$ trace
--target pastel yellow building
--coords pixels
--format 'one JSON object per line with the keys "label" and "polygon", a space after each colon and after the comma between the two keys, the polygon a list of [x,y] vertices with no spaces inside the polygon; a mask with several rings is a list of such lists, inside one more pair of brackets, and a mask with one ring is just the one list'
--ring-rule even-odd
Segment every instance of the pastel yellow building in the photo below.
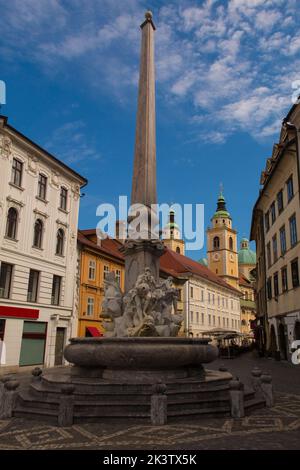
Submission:
{"label": "pastel yellow building", "polygon": [[283,120],[280,130],[279,141],[273,145],[272,155],[266,161],[266,166],[261,175],[259,195],[253,210],[251,233],[251,239],[255,240],[258,250],[257,271],[257,306],[260,326],[263,331],[264,351],[277,359],[288,360],[292,361],[293,353],[297,346],[296,341],[300,341],[300,238],[299,234],[300,218],[300,103],[296,102]]}
{"label": "pastel yellow building", "polygon": [[241,310],[241,333],[248,335],[252,332],[253,326],[256,319],[255,313],[256,313],[255,293],[252,281],[247,278],[242,274],[240,275],[239,285],[243,295],[240,300]]}
{"label": "pastel yellow building", "polygon": [[80,256],[79,297],[78,328],[78,336],[84,337],[89,336],[101,336],[104,331],[102,324],[101,313],[101,309],[104,293],[104,282],[105,278],[109,272],[114,271],[119,282],[122,290],[124,289],[124,260],[122,255],[118,250],[123,244],[117,240],[108,238],[99,242],[97,240],[96,229],[84,230],[78,231],[78,247]]}
{"label": "pastel yellow building", "polygon": [[255,280],[253,276],[253,273],[256,267],[256,253],[250,249],[248,238],[243,238],[240,245],[240,249],[238,253],[239,273],[240,274],[239,281],[240,290],[242,291],[243,295],[240,301],[241,305],[241,332],[248,335],[252,334],[252,330],[255,329],[256,319],[255,287]]}

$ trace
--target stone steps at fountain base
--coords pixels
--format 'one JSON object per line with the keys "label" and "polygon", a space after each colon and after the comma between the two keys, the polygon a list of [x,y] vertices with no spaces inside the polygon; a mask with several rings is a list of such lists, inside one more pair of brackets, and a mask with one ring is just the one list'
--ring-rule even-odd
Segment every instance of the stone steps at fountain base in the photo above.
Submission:
{"label": "stone steps at fountain base", "polygon": [[[113,414],[117,411],[125,411],[129,413],[137,411],[143,411],[147,412],[150,410],[151,402],[151,398],[149,395],[147,401],[139,401],[139,397],[135,397],[135,401],[128,397],[119,397],[119,399],[115,401],[107,400],[97,401],[99,400],[89,401],[85,401],[75,400],[74,407],[74,413],[89,412],[89,410],[93,410],[103,416]],[[207,407],[214,406],[217,408],[225,405],[229,403],[229,396],[221,398],[216,397],[201,399],[196,398],[174,399],[168,399],[168,408],[170,411],[192,406],[195,409],[203,409]],[[18,405],[24,409],[28,408],[32,409],[58,412],[59,404],[59,400],[52,397],[47,400],[37,399],[29,394],[28,392],[20,392],[18,399]]]}
{"label": "stone steps at fountain base", "polygon": [[42,409],[37,409],[36,407],[32,408],[28,407],[23,407],[19,404],[14,411],[13,416],[17,418],[22,418],[37,421],[44,423],[48,423],[50,424],[57,425],[58,417],[58,410]]}
{"label": "stone steps at fountain base", "polygon": [[[88,401],[84,395],[74,394],[75,406],[81,406],[85,407],[96,406],[114,406],[121,404],[125,406],[129,406],[133,403],[138,406],[150,406],[151,395],[150,390],[148,394],[136,395],[129,394],[125,392],[113,395],[100,394],[94,395],[90,395]],[[224,402],[229,401],[229,393],[227,388],[222,391],[218,391],[207,393],[200,392],[172,393],[167,392],[168,402],[169,406],[175,406],[184,405],[188,403],[195,403]],[[54,405],[58,406],[60,399],[59,393],[32,386],[27,390],[20,391],[18,399],[23,406],[27,403],[43,408],[47,409]],[[245,400],[249,400],[254,397],[254,392],[250,390],[246,389],[244,394]]]}
{"label": "stone steps at fountain base", "polygon": [[[118,391],[117,389],[112,393],[108,394],[105,390],[98,389],[88,393],[80,392],[76,389],[74,396],[76,402],[83,400],[88,403],[97,401],[98,402],[117,402],[123,399],[129,402],[137,401],[141,402],[148,403],[153,392],[150,386],[147,391],[143,390],[143,391],[133,393],[129,387],[127,390],[122,389]],[[174,389],[172,390],[167,389],[167,395],[170,400],[183,400],[190,399],[195,401],[209,399],[213,396],[215,398],[224,399],[228,398],[229,389],[228,385],[224,385],[222,388],[215,390],[189,389],[183,389],[179,388],[179,390]],[[52,387],[46,387],[44,384],[38,383],[31,384],[29,391],[30,395],[38,401],[51,401],[58,402],[60,395],[60,389],[55,389]]]}
{"label": "stone steps at fountain base", "polygon": [[[147,401],[139,401],[139,397],[135,397],[134,403],[129,396],[125,401],[120,395],[118,401],[85,401],[75,400],[74,407],[74,422],[116,420],[114,419],[143,420],[150,421],[150,409],[151,399],[149,394]],[[230,416],[230,407],[229,394],[225,396],[221,397],[214,396],[210,398],[195,399],[194,397],[187,397],[174,399],[174,395],[168,396],[168,420],[182,420],[190,418],[205,417]],[[50,394],[46,400],[43,394],[38,398],[30,393],[30,389],[26,391],[21,391],[18,397],[16,408],[14,412],[14,416],[30,419],[45,421],[56,425],[59,411],[59,399]],[[263,398],[254,398],[254,392],[250,390],[246,390],[244,395],[245,403],[245,412],[248,413],[253,410],[266,406]]]}
{"label": "stone steps at fountain base", "polygon": [[[131,423],[142,422],[145,424],[150,424],[150,409],[146,412],[139,412],[136,410],[133,412],[126,411],[122,412],[117,410],[108,414],[103,414],[103,410],[99,411],[94,409],[89,412],[85,411],[76,411],[74,414],[74,424],[88,422],[111,422],[116,421],[119,423]],[[222,417],[230,417],[230,406],[229,403],[226,405],[221,405],[216,407],[214,403],[212,407],[198,408],[187,408],[180,410],[177,409],[173,411],[168,408],[168,423],[195,421],[195,419],[206,419]],[[58,410],[49,410],[25,407],[18,406],[13,415],[16,417],[40,421],[55,425],[57,424]],[[265,407],[265,402],[261,399],[251,399],[245,406],[245,414],[247,415],[255,410]]]}
{"label": "stone steps at fountain base", "polygon": [[261,409],[266,407],[266,403],[264,398],[262,397],[255,397],[251,399],[246,401],[245,400],[244,406],[245,404],[245,413],[248,414],[256,410]]}

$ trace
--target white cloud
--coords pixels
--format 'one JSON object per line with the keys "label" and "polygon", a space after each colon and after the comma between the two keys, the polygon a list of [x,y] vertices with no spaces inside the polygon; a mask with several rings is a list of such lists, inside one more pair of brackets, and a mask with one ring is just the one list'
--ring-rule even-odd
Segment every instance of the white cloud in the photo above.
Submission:
{"label": "white cloud", "polygon": [[289,53],[292,55],[296,54],[299,50],[300,52],[300,34],[299,36],[295,36],[291,41],[289,48]]}
{"label": "white cloud", "polygon": [[280,12],[276,11],[270,11],[265,10],[258,12],[255,19],[256,27],[257,25],[258,29],[262,29],[265,31],[271,30],[281,18],[282,16]]}
{"label": "white cloud", "polygon": [[197,79],[197,75],[195,71],[193,71],[188,73],[182,77],[176,82],[172,85],[171,92],[179,96],[185,96],[188,91],[194,84]]}
{"label": "white cloud", "polygon": [[[252,134],[258,138],[268,136],[276,132],[278,133],[280,128],[278,125],[282,120],[281,116],[284,110],[286,104],[286,100],[266,87],[262,87],[252,90],[251,95],[229,104],[222,107],[219,116],[226,123],[234,123],[237,128],[247,132],[250,128]],[[276,128],[274,123],[278,124]]]}
{"label": "white cloud", "polygon": [[68,122],[55,129],[49,139],[45,144],[45,148],[52,152],[65,162],[69,164],[79,163],[86,160],[93,161],[101,159],[101,156],[90,142],[85,134],[85,123],[80,120]]}

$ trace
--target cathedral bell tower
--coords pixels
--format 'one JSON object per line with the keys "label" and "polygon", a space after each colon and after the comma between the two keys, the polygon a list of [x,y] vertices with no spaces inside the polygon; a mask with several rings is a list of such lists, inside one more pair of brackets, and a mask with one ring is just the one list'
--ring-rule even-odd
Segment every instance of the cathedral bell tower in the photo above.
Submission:
{"label": "cathedral bell tower", "polygon": [[237,249],[237,231],[232,228],[232,220],[229,212],[227,211],[225,198],[221,189],[218,199],[217,209],[211,220],[211,226],[207,230],[207,246],[208,268],[225,280],[227,283],[239,290],[238,252]]}
{"label": "cathedral bell tower", "polygon": [[162,237],[164,241],[164,245],[171,249],[173,251],[180,254],[185,255],[185,243],[181,236],[180,228],[175,221],[175,213],[172,209],[169,214],[169,221],[163,229],[162,233]]}

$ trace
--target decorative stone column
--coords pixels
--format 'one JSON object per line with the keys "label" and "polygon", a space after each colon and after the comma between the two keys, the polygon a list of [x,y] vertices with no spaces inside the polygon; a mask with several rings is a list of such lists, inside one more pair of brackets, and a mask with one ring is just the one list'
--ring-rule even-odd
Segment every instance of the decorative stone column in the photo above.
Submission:
{"label": "decorative stone column", "polygon": [[158,426],[167,424],[167,399],[166,392],[167,388],[165,384],[159,383],[153,386],[153,390],[154,394],[151,397],[151,423]]}
{"label": "decorative stone column", "polygon": [[12,377],[10,376],[2,376],[0,379],[0,416],[2,416],[4,403],[5,383],[8,382],[10,380],[12,380]]}
{"label": "decorative stone column", "polygon": [[245,417],[244,404],[244,388],[242,383],[236,378],[237,379],[233,379],[230,383],[230,392],[231,412],[231,416],[236,419]]}
{"label": "decorative stone column", "polygon": [[38,367],[36,367],[32,370],[31,375],[32,373],[32,382],[39,382],[41,381],[42,369]]}
{"label": "decorative stone column", "polygon": [[4,392],[2,396],[2,404],[0,414],[0,419],[4,419],[11,418],[13,415],[13,410],[14,410],[17,397],[18,394],[17,389],[18,388],[20,384],[18,381],[14,380],[9,380],[4,382]]}
{"label": "decorative stone column", "polygon": [[255,367],[252,371],[251,373],[252,377],[251,381],[252,383],[252,387],[254,391],[255,392],[256,392],[260,391],[261,387],[261,380],[262,370],[257,367]]}
{"label": "decorative stone column", "polygon": [[274,398],[272,380],[272,376],[268,373],[263,373],[261,377],[261,390],[264,397],[266,401],[266,406],[270,408],[274,406]]}
{"label": "decorative stone column", "polygon": [[74,408],[74,398],[73,394],[75,390],[75,386],[71,384],[67,384],[62,386],[60,399],[58,419],[58,426],[63,427],[73,426]]}

